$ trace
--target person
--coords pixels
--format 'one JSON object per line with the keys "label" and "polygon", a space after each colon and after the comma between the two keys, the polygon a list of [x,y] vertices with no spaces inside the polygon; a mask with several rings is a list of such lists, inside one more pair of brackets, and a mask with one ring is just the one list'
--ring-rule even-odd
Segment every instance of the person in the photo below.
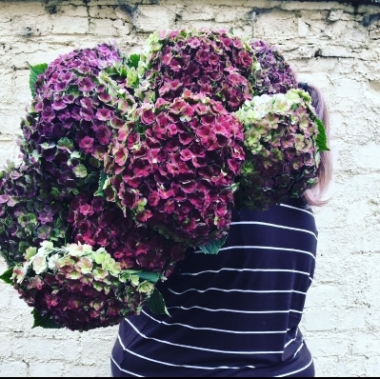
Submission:
{"label": "person", "polygon": [[[298,199],[288,199],[263,212],[244,209],[239,213],[235,211],[228,239],[218,255],[206,255],[197,251],[188,252],[185,259],[176,266],[176,270],[166,282],[160,283],[159,289],[163,294],[171,317],[153,314],[145,307],[140,315],[127,318],[121,323],[111,357],[112,374],[116,377],[143,376],[188,377],[192,376],[249,377],[315,377],[313,360],[299,327],[303,312],[306,296],[314,275],[318,234],[311,206],[318,206],[325,203],[321,197],[331,178],[331,160],[328,152],[323,152],[321,158],[318,184]],[[298,86],[311,94],[314,108],[328,129],[327,111],[320,91],[314,86],[302,83]]]}

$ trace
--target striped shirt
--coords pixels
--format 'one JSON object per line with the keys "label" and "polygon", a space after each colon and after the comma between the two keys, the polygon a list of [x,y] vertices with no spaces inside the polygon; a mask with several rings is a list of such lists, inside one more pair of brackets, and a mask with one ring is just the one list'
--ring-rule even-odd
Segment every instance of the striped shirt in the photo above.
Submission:
{"label": "striped shirt", "polygon": [[198,251],[188,252],[184,261],[178,264],[172,276],[158,287],[165,298],[171,317],[153,314],[144,308],[141,315],[127,318],[120,325],[118,337],[112,352],[111,363],[114,376],[248,376],[253,377],[314,376],[313,362],[299,329],[307,292],[311,283],[314,271],[317,242],[317,232],[312,211],[299,200],[291,200],[263,212],[246,210],[234,214],[228,240],[218,255],[206,255]]}

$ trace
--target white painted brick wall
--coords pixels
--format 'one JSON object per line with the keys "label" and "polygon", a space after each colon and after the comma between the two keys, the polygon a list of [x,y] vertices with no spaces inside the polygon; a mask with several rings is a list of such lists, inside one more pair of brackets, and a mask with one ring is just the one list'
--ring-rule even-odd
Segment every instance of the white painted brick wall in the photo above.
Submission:
{"label": "white painted brick wall", "polygon": [[[319,86],[325,94],[330,110],[334,139],[331,144],[335,152],[336,172],[329,205],[315,212],[320,233],[316,280],[309,294],[303,325],[304,333],[315,358],[318,376],[380,376],[380,277],[378,273],[380,262],[380,131],[378,127],[380,112],[380,22],[363,27],[363,16],[380,13],[380,7],[362,5],[357,8],[336,2],[314,2],[251,0],[166,0],[159,1],[135,0],[65,1],[57,14],[49,15],[38,1],[2,1],[0,6],[0,163],[17,155],[16,136],[19,130],[19,121],[29,100],[27,62],[34,64],[51,61],[58,55],[78,47],[91,46],[97,42],[115,40],[128,51],[138,51],[151,31],[168,28],[205,26],[231,28],[239,35],[265,39],[280,46],[299,74],[299,78]],[[30,310],[11,289],[0,283],[0,376],[109,376],[109,354],[117,332],[115,328],[81,334],[72,332],[31,329],[32,321]],[[130,6],[121,9],[120,2]],[[0,272],[6,268],[0,261]]]}

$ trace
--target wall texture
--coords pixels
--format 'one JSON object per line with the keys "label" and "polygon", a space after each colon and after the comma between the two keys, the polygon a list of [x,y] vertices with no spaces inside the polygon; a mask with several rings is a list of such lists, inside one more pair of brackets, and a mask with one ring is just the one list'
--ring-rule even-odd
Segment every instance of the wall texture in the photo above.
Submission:
{"label": "wall texture", "polygon": [[[298,73],[299,79],[318,85],[323,91],[330,109],[333,139],[330,144],[335,152],[335,180],[330,192],[332,198],[329,204],[315,213],[320,234],[316,279],[309,296],[302,328],[314,355],[318,376],[378,376],[380,372],[380,277],[377,272],[380,261],[380,131],[378,124],[380,110],[380,6],[363,5],[355,8],[341,3],[256,0],[180,0],[144,1],[110,0],[64,1],[56,14],[50,15],[39,1],[0,1],[0,164],[17,156],[16,138],[25,107],[30,99],[27,62],[34,64],[52,61],[57,55],[79,47],[92,46],[97,42],[115,40],[127,51],[139,51],[148,34],[158,29],[202,26],[232,28],[237,35],[260,38],[279,45]],[[54,332],[31,328],[32,322],[30,311],[13,290],[0,283],[0,376],[109,376],[109,355],[116,333],[116,328],[82,334],[63,331]],[[0,261],[0,272],[5,269],[4,262]]]}

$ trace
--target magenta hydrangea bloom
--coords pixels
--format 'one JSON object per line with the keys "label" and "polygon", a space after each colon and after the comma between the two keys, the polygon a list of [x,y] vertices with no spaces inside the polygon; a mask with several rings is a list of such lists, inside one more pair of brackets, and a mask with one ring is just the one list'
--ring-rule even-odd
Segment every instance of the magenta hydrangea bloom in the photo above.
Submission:
{"label": "magenta hydrangea bloom", "polygon": [[17,265],[13,270],[13,280],[19,293],[28,305],[34,308],[35,320],[37,312],[40,318],[36,320],[44,325],[66,327],[71,330],[87,331],[96,328],[117,325],[127,316],[139,314],[143,306],[152,294],[155,288],[154,283],[142,279],[132,270],[128,271],[122,270],[120,264],[114,261],[105,249],[93,250],[90,245],[72,244],[59,248],[54,247],[53,243],[45,241],[39,249],[33,248],[28,248],[26,262],[22,265]]}
{"label": "magenta hydrangea bloom", "polygon": [[[126,87],[126,79],[118,71],[123,55],[115,45],[102,44],[90,49],[81,49],[61,56],[49,65],[46,71],[38,77],[35,87],[36,94],[30,112],[22,123],[22,133],[21,148],[25,159],[35,166],[47,180],[52,180],[59,185],[64,196],[70,198],[83,188],[87,192],[90,186],[97,181],[100,164],[115,131],[114,126],[125,112],[125,105],[129,109],[134,105],[133,90]],[[117,93],[119,89],[124,90],[123,101],[124,108],[119,110]]]}
{"label": "magenta hydrangea bloom", "polygon": [[31,166],[23,164],[17,168],[11,163],[4,171],[0,173],[0,238],[1,254],[11,267],[18,263],[23,262],[26,249],[31,246],[38,246],[44,239],[52,239],[56,241],[64,241],[68,225],[61,221],[66,218],[65,204],[62,201],[58,187],[52,183],[43,179],[39,173]]}
{"label": "magenta hydrangea bloom", "polygon": [[158,97],[171,101],[180,96],[185,89],[197,94],[203,94],[217,101],[221,101],[228,111],[235,111],[243,104],[245,100],[250,99],[252,91],[251,86],[253,75],[256,69],[256,61],[252,49],[237,37],[232,36],[224,30],[217,31],[205,30],[188,32],[181,30],[177,31],[156,33],[149,37],[150,50],[146,62],[146,78],[142,84],[140,96],[146,99],[152,91]]}
{"label": "magenta hydrangea bloom", "polygon": [[293,88],[297,88],[297,82],[294,73],[289,64],[285,59],[283,55],[280,51],[277,46],[268,44],[262,40],[251,40],[250,45],[254,53],[260,68],[254,73],[254,77],[253,94],[257,96],[264,94],[269,94],[284,93]]}
{"label": "magenta hydrangea bloom", "polygon": [[219,103],[202,95],[195,96],[186,90],[182,96],[170,102],[159,99],[154,105],[146,103],[136,110],[135,121],[127,123],[124,128],[120,129],[118,139],[114,141],[106,158],[106,172],[109,176],[105,189],[106,199],[117,203],[125,213],[131,212],[137,222],[144,223],[171,239],[193,246],[201,244],[210,239],[218,239],[225,235],[230,225],[232,208],[234,204],[233,197],[235,179],[244,160],[242,124]]}
{"label": "magenta hydrangea bloom", "polygon": [[144,222],[136,223],[133,219],[124,216],[120,208],[114,203],[108,202],[101,197],[95,197],[83,194],[78,196],[71,202],[68,220],[73,229],[71,240],[78,243],[87,244],[96,248],[103,247],[120,264],[122,269],[145,269],[159,273],[167,277],[171,274],[175,263],[184,258],[186,249],[184,245],[174,243],[160,234],[147,226]]}

